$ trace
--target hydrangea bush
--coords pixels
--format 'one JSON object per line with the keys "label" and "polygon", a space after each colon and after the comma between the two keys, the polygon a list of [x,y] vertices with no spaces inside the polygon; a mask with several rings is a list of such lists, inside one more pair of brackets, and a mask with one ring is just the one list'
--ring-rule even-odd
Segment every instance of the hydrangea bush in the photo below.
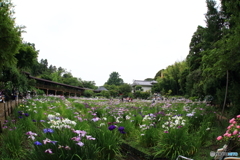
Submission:
{"label": "hydrangea bush", "polygon": [[231,140],[233,147],[240,146],[240,115],[237,115],[237,116],[229,120],[229,125],[226,129],[226,131],[223,135],[219,136],[215,139],[217,139],[217,141],[223,142],[222,141],[226,142],[230,142],[228,141]]}

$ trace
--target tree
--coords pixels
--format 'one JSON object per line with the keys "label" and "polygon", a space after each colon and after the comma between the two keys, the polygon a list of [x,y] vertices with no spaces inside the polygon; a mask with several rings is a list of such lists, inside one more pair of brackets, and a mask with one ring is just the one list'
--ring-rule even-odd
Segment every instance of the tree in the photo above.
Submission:
{"label": "tree", "polygon": [[103,97],[110,98],[110,94],[109,91],[104,90],[100,92],[102,93],[101,94]]}
{"label": "tree", "polygon": [[163,77],[163,73],[165,69],[160,69],[162,70],[159,70],[156,74],[154,78],[154,80],[158,80],[156,79],[161,78]]}
{"label": "tree", "polygon": [[85,88],[93,89],[97,89],[97,87],[95,83],[95,81],[85,81],[85,80],[81,82],[82,86]]}
{"label": "tree", "polygon": [[132,89],[131,85],[125,83],[119,86],[119,90],[120,94],[124,95],[123,96],[123,97],[127,97],[130,92],[131,94]]}
{"label": "tree", "polygon": [[13,16],[14,12],[12,3],[7,1],[8,0],[3,0],[1,1],[0,12],[0,57],[1,61],[0,66],[0,72],[3,68],[4,67],[9,67],[16,64],[17,60],[15,57],[15,56],[18,52],[21,42],[22,42],[21,37],[21,30],[22,28],[15,25],[15,20]]}
{"label": "tree", "polygon": [[37,59],[38,55],[38,52],[40,52],[35,49],[35,44],[29,43],[28,43],[25,42],[20,45],[20,48],[18,52],[15,56],[17,60],[17,67],[20,69],[28,69],[32,67]]}
{"label": "tree", "polygon": [[84,90],[83,96],[84,95],[86,97],[92,97],[94,94],[93,90]]}
{"label": "tree", "polygon": [[121,80],[119,73],[117,72],[112,72],[110,75],[109,79],[108,80],[105,84],[110,85],[114,85],[119,86],[123,84],[124,83],[122,78]]}
{"label": "tree", "polygon": [[135,88],[136,91],[143,91],[142,86],[140,85],[136,85]]}
{"label": "tree", "polygon": [[221,14],[218,10],[218,8],[216,5],[216,1],[214,0],[206,0],[207,7],[208,9],[206,14],[205,15],[206,21],[205,19],[206,24],[206,28],[205,29],[206,33],[204,35],[205,42],[204,47],[205,50],[213,49],[216,46],[212,45],[219,40],[222,36],[222,29],[224,20],[222,18]]}
{"label": "tree", "polygon": [[119,86],[113,85],[109,85],[105,84],[104,87],[109,91],[111,96],[114,97],[120,96],[119,95]]}
{"label": "tree", "polygon": [[154,78],[147,78],[143,81],[154,81]]}
{"label": "tree", "polygon": [[[222,33],[222,37],[214,43],[214,49],[209,51],[210,54],[204,56],[203,61],[205,66],[204,71],[205,75],[210,75],[211,77],[215,77],[221,79],[225,78],[225,92],[222,113],[223,114],[226,105],[227,97],[231,97],[235,100],[237,95],[228,95],[229,85],[230,83],[232,90],[239,88],[239,79],[234,78],[238,77],[233,74],[239,75],[240,53],[239,47],[240,45],[240,21],[239,23],[240,15],[239,9],[240,7],[240,0],[231,0],[227,1],[223,0],[222,2],[221,0],[222,6],[221,16],[224,20],[224,22],[221,29]],[[218,89],[223,92],[222,88]],[[235,103],[239,103],[239,99]],[[217,95],[222,95],[221,93]]]}
{"label": "tree", "polygon": [[64,73],[62,79],[64,84],[67,84],[73,86],[81,86],[81,81],[79,81],[79,79],[75,77],[74,78],[70,72],[66,73]]}
{"label": "tree", "polygon": [[201,54],[204,50],[205,41],[204,38],[204,34],[206,33],[206,29],[204,27],[200,26],[199,25],[196,31],[192,37],[189,48],[190,48],[189,55],[188,53],[187,58],[186,60],[188,64],[190,71],[193,71],[199,68],[201,64],[202,56],[202,54]]}

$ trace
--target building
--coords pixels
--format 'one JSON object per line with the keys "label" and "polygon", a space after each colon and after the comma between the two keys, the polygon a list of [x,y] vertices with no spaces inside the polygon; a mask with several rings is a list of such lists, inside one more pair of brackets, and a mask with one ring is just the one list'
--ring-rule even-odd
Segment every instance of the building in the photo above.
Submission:
{"label": "building", "polygon": [[96,93],[100,93],[102,91],[109,91],[104,87],[102,86],[97,89],[93,91]]}
{"label": "building", "polygon": [[141,86],[143,91],[151,91],[152,86],[158,82],[156,81],[150,81],[138,80],[134,80],[132,85],[134,93],[135,91],[135,87],[137,86]]}

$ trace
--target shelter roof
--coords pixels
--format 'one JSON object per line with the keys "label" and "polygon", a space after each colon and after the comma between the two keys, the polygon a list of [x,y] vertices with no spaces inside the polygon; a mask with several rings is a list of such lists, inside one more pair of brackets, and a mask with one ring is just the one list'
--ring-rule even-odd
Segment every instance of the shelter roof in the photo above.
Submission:
{"label": "shelter roof", "polygon": [[143,86],[152,86],[152,85],[157,83],[157,81],[150,81],[138,80],[134,80],[132,86],[140,85]]}

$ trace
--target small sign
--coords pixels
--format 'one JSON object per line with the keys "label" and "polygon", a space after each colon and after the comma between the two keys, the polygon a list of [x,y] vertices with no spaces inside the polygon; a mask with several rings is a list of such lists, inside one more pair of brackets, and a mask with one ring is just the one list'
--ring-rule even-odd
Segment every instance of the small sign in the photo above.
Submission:
{"label": "small sign", "polygon": [[223,156],[228,157],[237,157],[238,156],[238,152],[217,152],[211,151],[210,154],[211,157],[217,156],[218,157],[225,157]]}

